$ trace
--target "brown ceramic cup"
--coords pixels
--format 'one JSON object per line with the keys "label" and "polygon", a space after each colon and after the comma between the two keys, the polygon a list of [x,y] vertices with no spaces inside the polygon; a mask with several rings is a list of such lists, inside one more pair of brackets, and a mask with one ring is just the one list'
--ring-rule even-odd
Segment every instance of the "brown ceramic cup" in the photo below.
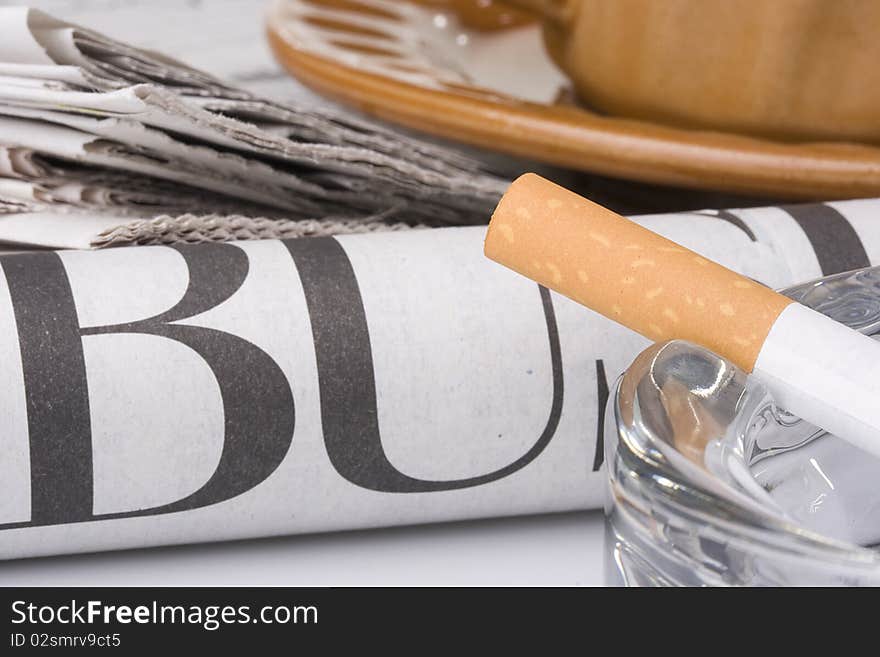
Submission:
{"label": "brown ceramic cup", "polygon": [[873,0],[513,0],[519,5],[537,10],[544,19],[545,39],[550,55],[568,75],[585,103],[604,113],[688,127],[730,131],[782,139],[880,141],[880,2]]}

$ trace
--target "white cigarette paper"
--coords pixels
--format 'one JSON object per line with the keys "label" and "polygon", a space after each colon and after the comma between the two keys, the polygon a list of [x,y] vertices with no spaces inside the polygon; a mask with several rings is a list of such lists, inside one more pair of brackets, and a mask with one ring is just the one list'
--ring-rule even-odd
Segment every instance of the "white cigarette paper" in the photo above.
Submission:
{"label": "white cigarette paper", "polygon": [[798,303],[792,303],[778,317],[763,344],[752,374],[767,386],[779,404],[788,411],[871,453],[880,456],[880,343]]}

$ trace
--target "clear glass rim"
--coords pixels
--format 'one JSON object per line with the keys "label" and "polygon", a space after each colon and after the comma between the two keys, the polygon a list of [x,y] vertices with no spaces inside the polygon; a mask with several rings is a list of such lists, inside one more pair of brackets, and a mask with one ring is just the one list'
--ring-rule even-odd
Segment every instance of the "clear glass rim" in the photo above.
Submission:
{"label": "clear glass rim", "polygon": [[[668,377],[676,355],[691,354],[700,357],[728,378],[729,389],[744,396],[722,403],[734,403],[736,410],[724,409],[731,417],[742,412],[743,399],[769,399],[766,390],[729,362],[702,348],[682,340],[656,344],[641,353],[614,385],[606,415],[605,444],[609,489],[606,512],[629,513],[645,532],[650,532],[652,515],[698,524],[704,531],[756,553],[779,559],[807,559],[811,567],[880,580],[880,551],[824,536],[799,525],[726,486],[706,469],[678,449],[663,418],[657,418],[659,404],[653,396],[659,394],[658,377]],[[869,334],[880,332],[880,266],[832,276],[784,290],[785,294],[862,332]],[[729,431],[743,431],[731,423],[722,429]]]}

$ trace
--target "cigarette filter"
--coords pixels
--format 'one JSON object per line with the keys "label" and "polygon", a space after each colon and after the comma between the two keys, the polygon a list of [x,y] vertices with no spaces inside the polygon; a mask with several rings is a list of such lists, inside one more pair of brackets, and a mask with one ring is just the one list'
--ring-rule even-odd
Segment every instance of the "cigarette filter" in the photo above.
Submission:
{"label": "cigarette filter", "polygon": [[705,346],[757,377],[786,410],[880,456],[880,343],[728,269],[613,212],[533,174],[525,174],[512,184],[495,210],[485,239],[486,256],[656,341],[683,339]]}

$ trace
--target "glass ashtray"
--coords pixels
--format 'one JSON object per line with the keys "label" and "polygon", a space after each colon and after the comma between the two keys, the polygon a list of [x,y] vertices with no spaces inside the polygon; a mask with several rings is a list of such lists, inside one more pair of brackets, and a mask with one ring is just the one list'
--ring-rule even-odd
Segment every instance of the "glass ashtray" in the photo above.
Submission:
{"label": "glass ashtray", "polygon": [[[606,502],[606,583],[613,585],[646,586],[687,585],[789,586],[794,585],[880,585],[880,460],[780,409],[764,387],[728,361],[703,348],[687,342],[673,341],[654,345],[639,356],[616,383],[606,412],[605,447],[608,483]],[[880,267],[836,275],[784,290],[786,295],[861,332],[880,338],[880,271]]]}

